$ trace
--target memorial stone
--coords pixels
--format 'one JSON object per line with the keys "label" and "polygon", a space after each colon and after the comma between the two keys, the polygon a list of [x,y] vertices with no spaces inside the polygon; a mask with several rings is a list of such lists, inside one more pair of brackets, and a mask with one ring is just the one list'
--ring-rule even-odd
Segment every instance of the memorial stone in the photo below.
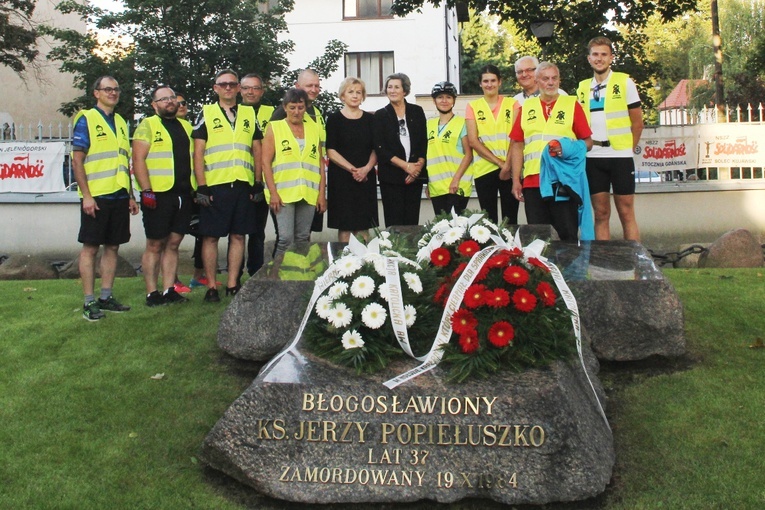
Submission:
{"label": "memorial stone", "polygon": [[[391,389],[383,383],[419,364],[415,361],[396,361],[375,375],[362,375],[312,354],[297,335],[311,285],[311,280],[326,266],[316,262],[338,256],[341,246],[302,246],[271,263],[247,283],[223,317],[218,343],[237,357],[265,360],[284,347],[229,409],[204,440],[201,456],[204,462],[271,497],[302,503],[382,503],[427,500],[450,503],[467,498],[484,498],[507,504],[536,504],[583,500],[601,494],[610,480],[614,464],[613,438],[604,412],[605,398],[597,374],[597,356],[611,360],[641,359],[653,355],[680,355],[685,351],[682,305],[642,245],[629,241],[568,243],[552,240],[544,255],[557,264],[577,298],[583,329],[582,359],[575,357],[519,373],[503,372],[458,384],[447,382],[446,373],[440,366]],[[548,226],[535,226],[521,231],[524,245],[551,232]],[[416,229],[402,226],[399,233],[416,240]]]}
{"label": "memorial stone", "polygon": [[577,244],[551,242],[547,256],[560,267],[567,282],[576,296],[582,322],[590,336],[594,353],[600,360],[621,361],[641,360],[656,355],[670,357],[680,356],[686,353],[683,309],[677,293],[654,263],[648,251],[639,243],[632,241],[596,241]]}
{"label": "memorial stone", "polygon": [[[305,352],[298,346],[265,370],[233,404],[203,442],[202,461],[269,496],[290,501],[311,503],[405,502],[426,499],[448,503],[467,498],[485,498],[509,504],[583,500],[601,493],[609,482],[614,464],[613,437],[578,358],[554,363],[547,368],[499,374],[488,380],[475,380],[461,384],[447,384],[439,367],[390,391],[382,382],[414,365],[399,361],[381,373],[364,377]],[[601,403],[605,397],[594,372],[596,363],[591,356],[588,371]]]}
{"label": "memorial stone", "polygon": [[[546,256],[560,267],[567,282],[577,297],[581,319],[592,341],[592,348],[599,359],[614,361],[642,360],[655,355],[670,357],[680,356],[686,353],[683,309],[677,293],[654,263],[648,251],[640,244],[633,241],[598,241],[575,244],[552,240],[545,252]],[[275,265],[267,266],[248,281],[222,317],[218,335],[219,346],[226,352],[238,358],[260,361],[268,360],[294,337],[298,327],[293,321],[282,319],[302,316],[312,284],[306,281],[279,281],[279,266],[276,260]],[[551,227],[544,225],[521,226],[523,245],[550,234]],[[329,248],[335,257],[341,252],[342,244],[332,243]],[[402,233],[413,232],[420,227],[396,227]],[[328,248],[325,244],[321,249],[326,258]]]}

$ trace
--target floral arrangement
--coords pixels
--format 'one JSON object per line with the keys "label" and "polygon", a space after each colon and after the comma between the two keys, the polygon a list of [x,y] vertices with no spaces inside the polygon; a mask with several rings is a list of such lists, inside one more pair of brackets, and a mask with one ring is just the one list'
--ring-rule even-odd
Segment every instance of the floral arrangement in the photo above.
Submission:
{"label": "floral arrangement", "polygon": [[[549,364],[552,360],[570,357],[576,349],[570,313],[557,291],[548,267],[538,258],[528,255],[515,243],[509,230],[495,225],[479,213],[466,216],[439,217],[425,227],[425,232],[418,244],[417,261],[429,264],[438,276],[440,284],[432,300],[443,309],[451,300],[454,311],[451,315],[452,337],[442,348],[444,352],[441,362],[447,367],[451,380],[462,381],[470,377],[485,377],[501,369],[519,370]],[[481,264],[473,264],[474,278],[461,296],[452,294],[456,283],[478,252],[494,245],[496,250]]]}
{"label": "floral arrangement", "polygon": [[[367,247],[353,239],[340,258],[331,264],[322,287],[317,291],[304,333],[309,348],[318,355],[339,364],[355,368],[358,373],[379,371],[395,359],[411,356],[430,360],[437,351],[450,379],[460,382],[472,377],[484,378],[500,370],[518,371],[570,357],[576,350],[571,314],[559,293],[548,266],[531,250],[521,248],[510,230],[489,221],[483,213],[441,215],[426,226],[417,244],[416,256],[410,240],[382,231]],[[451,337],[438,336],[442,319],[450,321]],[[391,272],[391,259],[398,261],[398,279]],[[403,328],[409,340],[401,342]]]}
{"label": "floral arrangement", "polygon": [[312,351],[339,364],[355,368],[358,373],[379,371],[392,360],[406,356],[396,338],[389,310],[391,290],[386,279],[386,257],[392,257],[399,260],[400,290],[405,325],[414,355],[422,355],[430,349],[439,311],[430,298],[435,287],[435,275],[422,270],[418,264],[405,259],[393,248],[398,238],[387,232],[379,232],[377,238],[361,250],[357,241],[356,253],[348,249],[330,267],[338,276],[316,300],[313,313],[307,323],[304,335]]}

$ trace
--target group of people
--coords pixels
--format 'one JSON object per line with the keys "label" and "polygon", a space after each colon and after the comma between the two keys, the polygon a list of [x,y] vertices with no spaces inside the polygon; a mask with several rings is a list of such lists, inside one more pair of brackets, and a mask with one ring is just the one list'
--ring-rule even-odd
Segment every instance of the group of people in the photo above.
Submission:
{"label": "group of people", "polygon": [[[465,118],[454,114],[457,88],[449,82],[436,83],[431,93],[438,115],[428,121],[421,107],[406,101],[412,83],[403,72],[386,77],[384,91],[390,103],[373,114],[360,109],[366,97],[365,82],[351,76],[342,82],[338,95],[343,107],[325,118],[314,102],[321,91],[319,77],[313,70],[303,70],[278,107],[261,104],[264,88],[262,77],[252,73],[240,78],[230,68],[216,73],[213,88],[219,100],[204,107],[193,127],[185,118],[185,101],[170,86],[159,86],[150,93],[155,114],[141,121],[130,144],[126,122],[114,112],[121,91],[113,76],[100,77],[93,86],[96,107],[77,114],[73,140],[73,167],[81,198],[80,269],[84,293],[84,317],[92,321],[104,318],[104,311],[122,312],[130,309],[113,298],[112,289],[119,245],[129,241],[129,215],[138,213],[130,178],[131,156],[147,240],[142,263],[147,292],[146,305],[153,306],[187,301],[177,287],[178,248],[197,210],[198,267],[192,282],[206,286],[205,302],[221,301],[216,281],[219,238],[228,237],[227,297],[237,294],[245,264],[251,275],[263,265],[266,221],[271,212],[277,236],[274,257],[285,252],[291,244],[310,240],[312,227],[326,210],[328,227],[338,229],[338,240],[347,242],[351,234],[368,237],[368,229],[378,227],[377,189],[379,185],[386,225],[417,225],[424,184],[436,213],[465,210],[474,184],[480,205],[492,221],[499,222],[498,197],[503,219],[517,225],[519,202],[524,202],[528,223],[551,223],[562,240],[609,239],[610,186],[626,239],[640,238],[634,215],[634,166],[631,155],[642,130],[641,103],[634,83],[627,75],[610,71],[613,54],[610,40],[602,37],[590,41],[588,58],[595,76],[580,83],[576,96],[564,95],[556,65],[526,55],[514,65],[522,92],[512,98],[499,94],[502,81],[498,68],[488,65],[480,71],[483,96],[467,104]],[[100,296],[95,296],[95,259],[102,244]]]}

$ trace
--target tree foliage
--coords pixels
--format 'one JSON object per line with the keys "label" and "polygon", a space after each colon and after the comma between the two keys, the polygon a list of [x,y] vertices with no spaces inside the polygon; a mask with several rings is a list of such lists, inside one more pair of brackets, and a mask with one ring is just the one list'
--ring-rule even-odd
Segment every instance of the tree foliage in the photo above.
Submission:
{"label": "tree foliage", "polygon": [[[289,71],[282,79],[282,87],[275,92],[280,93],[278,97],[282,97],[284,90],[293,86],[297,80],[298,75],[301,70],[306,68],[314,70],[322,79],[326,79],[338,69],[340,61],[349,45],[334,39],[327,42],[323,54],[309,62],[303,67]],[[323,90],[314,102],[322,112],[327,113],[337,110],[342,106],[335,91]]]}
{"label": "tree foliage", "polygon": [[[714,85],[712,81],[714,61],[709,0],[700,0],[697,10],[666,24],[657,17],[651,18],[644,31],[651,44],[647,46],[648,56],[655,64],[656,101],[660,102],[669,94],[681,79],[704,80],[709,81],[694,88],[691,106],[697,108],[714,104]],[[719,4],[720,29],[723,46],[723,78],[726,103],[732,106],[751,103],[756,107],[761,102],[765,103],[765,34],[765,0],[721,0]]]}
{"label": "tree foliage", "polygon": [[[49,26],[40,26],[41,35],[50,35],[59,43],[53,47],[48,55],[48,59],[62,62],[61,71],[74,74],[74,86],[82,91],[81,95],[72,100],[61,104],[58,111],[70,117],[80,109],[93,107],[94,102],[92,86],[96,78],[105,75],[112,75],[119,83],[122,90],[120,101],[115,110],[126,119],[132,119],[135,112],[135,105],[131,98],[135,97],[135,54],[133,46],[117,38],[112,38],[100,43],[96,33],[92,31],[85,33],[71,29],[62,29]],[[64,14],[77,14],[82,19],[90,23],[102,15],[103,10],[72,0],[64,0],[56,8]]]}
{"label": "tree foliage", "polygon": [[[76,74],[76,86],[85,92],[75,101],[62,105],[60,111],[68,115],[83,107],[93,105],[89,85],[99,76],[110,73],[120,82],[123,92],[117,111],[131,119],[137,113],[151,113],[149,92],[158,84],[170,85],[187,99],[191,111],[200,111],[203,104],[214,102],[213,80],[216,72],[229,67],[241,75],[257,72],[270,87],[265,98],[277,103],[284,89],[294,83],[295,70],[289,76],[288,57],[294,46],[290,40],[279,40],[279,35],[288,29],[283,15],[294,7],[294,0],[203,0],[199,2],[181,2],[170,0],[124,0],[124,10],[117,12],[106,11],[75,0],[64,0],[57,8],[63,12],[75,12],[97,29],[86,34],[46,26],[46,32],[54,36],[62,44],[52,52],[52,58],[62,62],[62,69]],[[338,41],[330,41],[323,55],[308,64],[324,77],[335,70],[346,46]],[[106,42],[100,42],[99,33],[111,35]]]}
{"label": "tree foliage", "polygon": [[[652,0],[602,0],[565,2],[556,0],[527,0],[523,2],[513,2],[502,0],[467,0],[468,6],[477,11],[497,15],[503,20],[512,20],[522,36],[529,40],[534,40],[530,22],[545,18],[556,22],[555,34],[545,49],[546,59],[556,63],[560,66],[562,87],[566,90],[574,90],[578,81],[591,75],[591,69],[586,59],[586,44],[593,37],[603,35],[609,37],[614,43],[616,51],[615,68],[631,74],[642,90],[651,86],[650,80],[653,70],[644,50],[645,38],[635,32],[644,27],[651,15],[658,15],[662,20],[669,21],[694,8],[697,0],[671,0],[659,2]],[[392,11],[400,15],[419,10],[426,3],[438,6],[443,4],[453,6],[457,0],[394,0]],[[619,27],[628,27],[630,30],[620,31]]]}
{"label": "tree foliage", "polygon": [[497,17],[482,13],[471,13],[470,21],[463,26],[461,32],[462,51],[460,56],[461,62],[461,92],[467,94],[482,94],[479,84],[481,77],[480,69],[488,64],[496,65],[500,70],[503,80],[500,92],[507,95],[516,88],[515,82],[510,78],[514,76],[514,63],[520,55],[531,54],[538,54],[540,48],[535,42],[531,42],[520,36],[517,28],[512,21],[500,22]]}
{"label": "tree foliage", "polygon": [[20,75],[25,71],[27,65],[33,62],[39,52],[36,45],[37,31],[32,20],[35,4],[34,0],[0,0],[0,64],[8,67]]}

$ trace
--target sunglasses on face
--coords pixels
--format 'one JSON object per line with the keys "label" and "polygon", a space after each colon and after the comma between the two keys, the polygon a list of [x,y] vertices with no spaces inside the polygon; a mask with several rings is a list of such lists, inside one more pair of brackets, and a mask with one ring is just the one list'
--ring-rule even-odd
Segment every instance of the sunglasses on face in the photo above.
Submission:
{"label": "sunglasses on face", "polygon": [[214,84],[217,86],[222,87],[220,88],[232,89],[239,85],[239,83],[237,82],[221,82]]}
{"label": "sunglasses on face", "polygon": [[184,106],[184,108],[187,104],[187,101],[185,100],[181,100],[183,101],[178,101],[179,106]]}

